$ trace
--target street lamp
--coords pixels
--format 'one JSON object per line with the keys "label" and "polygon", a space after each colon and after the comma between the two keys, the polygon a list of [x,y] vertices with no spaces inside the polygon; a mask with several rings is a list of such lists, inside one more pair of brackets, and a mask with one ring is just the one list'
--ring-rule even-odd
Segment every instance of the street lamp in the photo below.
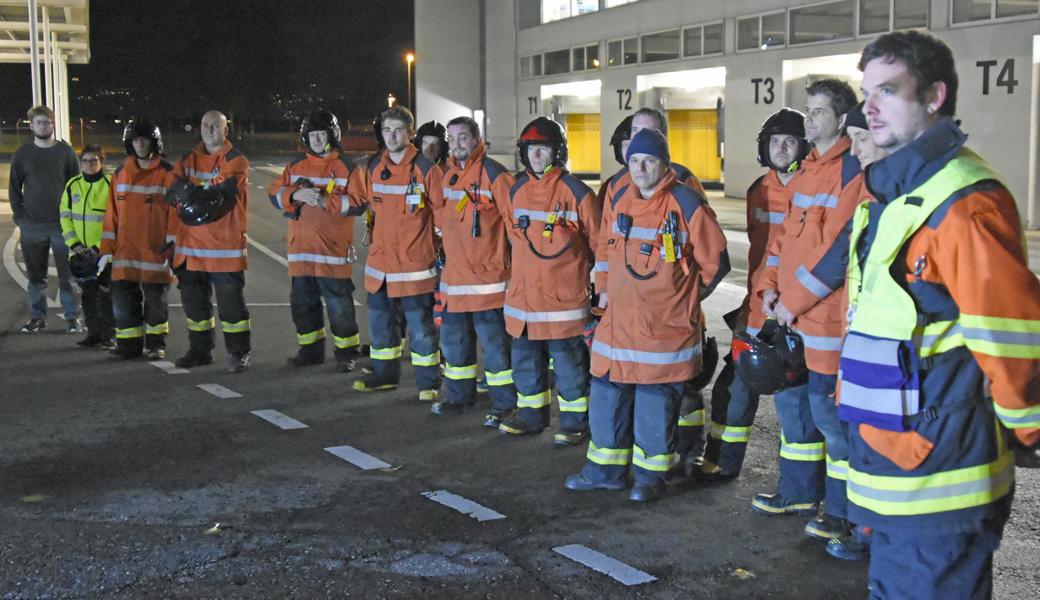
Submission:
{"label": "street lamp", "polygon": [[412,102],[412,66],[415,61],[415,57],[413,53],[409,52],[406,56],[405,59],[407,67],[407,75],[408,107],[414,114],[414,108]]}
{"label": "street lamp", "polygon": [[395,96],[391,93],[388,93],[387,100],[388,104],[388,108],[392,108],[395,104],[396,100]]}

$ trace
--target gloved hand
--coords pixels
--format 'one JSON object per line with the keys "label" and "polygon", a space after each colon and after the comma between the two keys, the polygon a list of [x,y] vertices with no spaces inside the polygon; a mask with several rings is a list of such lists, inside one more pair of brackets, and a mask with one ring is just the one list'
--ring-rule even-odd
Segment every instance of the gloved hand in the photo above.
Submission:
{"label": "gloved hand", "polygon": [[97,275],[100,276],[111,262],[113,258],[111,254],[102,254],[99,260],[98,265]]}
{"label": "gloved hand", "polygon": [[89,248],[82,244],[77,244],[72,247],[72,251],[77,254],[85,254],[89,253]]}
{"label": "gloved hand", "polygon": [[293,201],[312,206],[322,206],[324,203],[320,191],[314,188],[300,188],[293,192],[291,198]]}

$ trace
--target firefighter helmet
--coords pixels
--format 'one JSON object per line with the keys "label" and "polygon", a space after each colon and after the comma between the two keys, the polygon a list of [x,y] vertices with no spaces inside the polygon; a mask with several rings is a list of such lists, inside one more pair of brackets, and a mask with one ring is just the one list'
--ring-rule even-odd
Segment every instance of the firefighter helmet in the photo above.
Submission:
{"label": "firefighter helmet", "polygon": [[160,130],[158,126],[149,120],[134,118],[127,123],[124,129],[122,139],[126,153],[130,156],[136,156],[133,146],[133,140],[137,138],[142,137],[150,139],[152,143],[152,153],[148,158],[163,154],[163,144]]}
{"label": "firefighter helmet", "polygon": [[448,153],[448,145],[446,135],[446,129],[444,125],[435,120],[424,123],[418,129],[411,142],[421,153],[422,149],[422,141],[424,137],[429,136],[437,138],[440,150],[439,154],[440,158],[438,162],[442,162],[447,159]]}
{"label": "firefighter helmet", "polygon": [[613,149],[615,160],[623,166],[627,164],[622,149],[623,142],[631,139],[631,125],[633,118],[632,114],[621,121],[615,129],[610,139],[610,144]]}
{"label": "firefighter helmet", "polygon": [[69,269],[73,277],[80,283],[97,279],[98,275],[97,271],[100,258],[99,251],[93,248],[88,248],[86,252],[74,252],[69,259]]}
{"label": "firefighter helmet", "polygon": [[765,120],[757,136],[758,152],[757,159],[760,165],[773,169],[778,168],[770,161],[769,147],[771,135],[790,135],[796,137],[799,141],[799,146],[797,154],[792,164],[800,164],[809,153],[811,145],[805,139],[804,116],[801,112],[788,108],[782,108]]}
{"label": "firefighter helmet", "polygon": [[310,149],[309,133],[313,131],[325,131],[328,135],[328,141],[324,151],[327,152],[334,148],[341,148],[341,129],[336,116],[332,113],[324,109],[317,109],[310,112],[302,121],[300,131],[301,142],[309,153]]}
{"label": "firefighter helmet", "polygon": [[775,321],[769,319],[758,334],[753,336],[740,332],[734,334],[732,349],[732,356],[736,371],[749,389],[760,395],[771,395],[785,388],[801,385],[806,380],[807,372],[804,359],[804,347],[800,336],[787,327],[778,326]]}
{"label": "firefighter helmet", "polygon": [[166,198],[176,204],[178,216],[182,223],[189,226],[198,226],[219,220],[233,209],[237,200],[237,178],[233,176],[219,184],[206,187],[193,186],[183,180],[172,186]]}
{"label": "firefighter helmet", "polygon": [[540,116],[525,126],[517,143],[521,162],[526,169],[531,169],[528,157],[528,149],[530,145],[545,145],[553,148],[553,158],[551,162],[552,166],[564,166],[568,158],[567,142],[563,127],[557,122],[548,118]]}
{"label": "firefighter helmet", "polygon": [[717,343],[715,337],[708,337],[705,332],[702,338],[702,370],[699,374],[689,381],[689,389],[696,390],[704,389],[712,380],[719,361],[719,356]]}

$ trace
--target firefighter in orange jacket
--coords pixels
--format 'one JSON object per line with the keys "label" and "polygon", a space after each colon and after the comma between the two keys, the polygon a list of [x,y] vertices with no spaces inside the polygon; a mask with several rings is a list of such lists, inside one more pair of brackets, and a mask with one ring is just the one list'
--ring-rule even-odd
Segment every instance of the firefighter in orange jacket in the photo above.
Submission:
{"label": "firefighter in orange jacket", "polygon": [[162,140],[159,128],[148,120],[132,119],[124,129],[123,142],[128,155],[112,176],[109,201],[105,216],[100,251],[99,274],[111,263],[112,296],[117,345],[110,353],[116,358],[129,359],[141,357],[147,350],[148,359],[157,360],[165,357],[165,335],[169,332],[167,296],[169,285],[173,280],[168,264],[178,224],[175,211],[165,200],[166,191],[175,180],[172,166],[162,158]]}
{"label": "firefighter in orange jacket", "polygon": [[[804,532],[812,538],[831,539],[848,536],[845,487],[848,455],[847,430],[838,419],[834,398],[839,352],[842,341],[841,292],[822,285],[803,263],[822,246],[828,246],[862,199],[861,195],[845,191],[862,169],[849,151],[850,142],[841,129],[845,116],[856,103],[855,93],[846,82],[825,78],[809,85],[805,123],[807,139],[815,145],[793,185],[792,209],[769,249],[770,257],[777,257],[775,264],[767,263],[755,285],[766,315],[782,325],[792,325],[804,342],[808,384],[777,392],[775,399],[782,427],[780,488],[777,493],[755,495],[752,506],[763,514],[813,514],[824,499],[824,512],[809,522]],[[826,454],[826,478],[822,468]],[[800,312],[791,313],[788,303]],[[807,292],[813,301],[804,301]]]}
{"label": "firefighter in orange jacket", "polygon": [[412,144],[425,156],[437,165],[444,172],[448,171],[447,162],[449,155],[449,144],[446,137],[446,127],[436,120],[423,123],[417,130],[412,140]]}
{"label": "firefighter in orange jacket", "polygon": [[559,428],[554,437],[554,445],[561,446],[579,445],[586,435],[588,420],[588,348],[582,334],[590,315],[589,276],[594,264],[594,247],[599,234],[601,211],[591,190],[566,170],[567,146],[563,128],[556,122],[540,116],[523,128],[518,144],[520,159],[525,168],[509,192],[508,201],[497,205],[507,223],[511,224],[511,277],[507,288],[504,309],[507,331],[513,338],[511,356],[513,378],[517,391],[516,415],[501,422],[499,431],[513,435],[538,434],[548,426],[550,404],[549,359],[554,361],[554,374],[560,409]]}
{"label": "firefighter in orange jacket", "polygon": [[[804,115],[797,111],[785,108],[770,116],[763,124],[757,137],[758,162],[770,170],[752,184],[747,193],[746,219],[749,239],[748,262],[748,294],[740,307],[727,316],[735,331],[743,331],[756,336],[766,320],[759,301],[751,301],[755,273],[766,264],[766,252],[771,242],[780,232],[782,223],[790,210],[793,181],[798,176],[800,164],[809,152],[809,143],[805,140]],[[730,353],[726,354],[724,368],[717,378],[712,391],[712,422],[703,462],[693,474],[701,480],[725,480],[735,478],[742,468],[752,423],[758,408],[759,397],[736,372]]]}
{"label": "firefighter in orange jacket", "polygon": [[271,183],[268,190],[272,204],[288,218],[288,258],[291,281],[291,312],[297,332],[298,353],[288,359],[289,366],[300,367],[320,364],[325,361],[325,330],[321,304],[324,298],[333,340],[337,371],[345,373],[353,370],[359,354],[360,340],[353,299],[352,264],[355,259],[353,240],[354,217],[343,214],[349,179],[354,168],[341,149],[341,130],[335,114],[319,108],[306,116],[301,125],[300,138],[308,153],[290,163],[279,178]]}
{"label": "firefighter in orange jacket", "polygon": [[348,188],[350,205],[343,203],[343,213],[368,207],[374,215],[371,244],[365,270],[365,284],[368,295],[372,372],[353,384],[355,390],[364,392],[395,389],[400,379],[401,335],[401,312],[407,325],[412,364],[415,369],[420,401],[436,401],[440,384],[440,356],[432,313],[436,277],[433,211],[429,193],[442,185],[442,170],[409,143],[414,129],[414,117],[407,108],[394,106],[383,112],[380,119],[385,148],[374,156],[351,177]]}
{"label": "firefighter in orange jacket", "polygon": [[638,502],[652,502],[663,495],[666,474],[678,461],[675,443],[676,420],[686,382],[702,370],[700,301],[710,294],[730,269],[725,237],[710,207],[693,191],[679,184],[670,168],[667,139],[658,130],[644,129],[633,136],[626,153],[633,183],[618,191],[604,208],[603,224],[612,228],[600,237],[596,262],[608,265],[596,273],[602,291],[599,302],[606,311],[596,330],[592,346],[590,416],[591,437],[585,468],[565,481],[569,490],[616,489],[627,487],[627,467],[632,464],[636,482],[628,498]]}
{"label": "firefighter in orange jacket", "polygon": [[440,289],[444,310],[440,332],[441,348],[446,362],[444,392],[431,409],[436,414],[457,413],[475,404],[477,369],[476,339],[479,339],[484,361],[486,380],[492,403],[490,413],[485,417],[484,426],[497,428],[503,417],[511,414],[516,402],[516,391],[510,366],[510,342],[505,327],[503,306],[510,269],[508,230],[495,204],[505,203],[515,180],[503,165],[488,157],[477,123],[469,117],[458,117],[448,122],[447,135],[451,155],[448,159],[442,187],[434,192],[435,219],[441,231],[445,261],[441,276]]}
{"label": "firefighter in orange jacket", "polygon": [[214,290],[228,357],[228,370],[233,373],[245,371],[248,367],[251,347],[249,313],[244,299],[245,271],[247,266],[246,245],[248,182],[248,159],[227,140],[228,119],[219,111],[209,111],[203,115],[200,128],[203,141],[180,160],[175,167],[175,175],[195,186],[207,188],[227,182],[235,187],[235,206],[225,215],[213,222],[193,226],[181,225],[177,235],[173,265],[176,274],[188,325],[189,351],[175,362],[178,367],[187,368],[211,364],[215,325],[211,297]]}

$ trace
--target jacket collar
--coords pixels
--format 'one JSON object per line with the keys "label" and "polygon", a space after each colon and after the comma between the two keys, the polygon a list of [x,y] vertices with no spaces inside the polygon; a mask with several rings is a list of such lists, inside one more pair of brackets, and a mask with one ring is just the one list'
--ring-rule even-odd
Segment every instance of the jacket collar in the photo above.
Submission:
{"label": "jacket collar", "polygon": [[566,172],[561,166],[553,166],[548,173],[543,174],[540,178],[536,177],[530,169],[527,170],[531,184],[538,186],[550,187]]}
{"label": "jacket collar", "polygon": [[485,154],[485,144],[481,140],[467,159],[465,167],[460,166],[458,161],[454,156],[450,156],[447,161],[448,169],[448,173],[459,173],[461,179],[466,174],[472,173],[476,165],[478,169]]}
{"label": "jacket collar", "polygon": [[951,160],[965,143],[967,137],[951,117],[942,117],[906,146],[881,160],[868,166],[866,176],[868,189],[878,202],[885,204],[915,189],[929,179]]}
{"label": "jacket collar", "polygon": [[[225,140],[221,146],[213,155],[222,156],[227,154],[231,150],[233,146],[229,140]],[[205,156],[210,154],[207,150],[204,143],[201,142],[195,147],[194,152],[200,155]]]}
{"label": "jacket collar", "polygon": [[409,168],[418,151],[411,143],[405,145],[405,150],[402,158],[399,163],[394,163],[388,150],[384,148],[381,152],[381,163],[392,170],[399,168]]}
{"label": "jacket collar", "polygon": [[838,139],[826,152],[821,155],[818,149],[814,147],[809,156],[803,163],[803,167],[809,170],[821,167],[842,159],[842,155],[851,148],[851,140],[846,136],[842,135]]}

